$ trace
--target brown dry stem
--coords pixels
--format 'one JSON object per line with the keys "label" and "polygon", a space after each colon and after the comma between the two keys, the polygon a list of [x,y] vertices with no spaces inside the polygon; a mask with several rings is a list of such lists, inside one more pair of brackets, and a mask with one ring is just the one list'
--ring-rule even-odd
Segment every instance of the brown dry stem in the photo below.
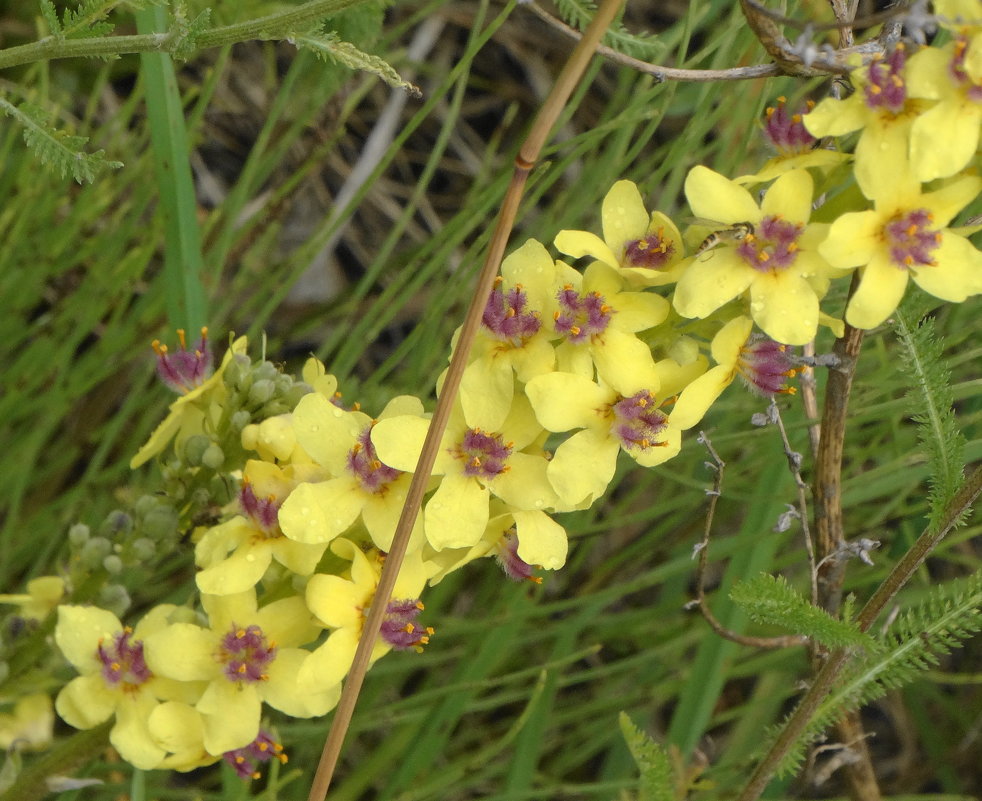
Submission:
{"label": "brown dry stem", "polygon": [[587,66],[601,37],[619,10],[622,0],[604,0],[579,43],[574,49],[542,107],[516,159],[516,166],[501,207],[486,259],[478,278],[476,286],[419,459],[369,613],[334,717],[308,797],[309,801],[323,801],[326,797],[343,743],[368,667],[371,654],[408,545],[409,537],[419,512],[436,456],[457,392],[470,349],[481,321],[481,317],[500,265],[518,209],[527,177],[560,113]]}

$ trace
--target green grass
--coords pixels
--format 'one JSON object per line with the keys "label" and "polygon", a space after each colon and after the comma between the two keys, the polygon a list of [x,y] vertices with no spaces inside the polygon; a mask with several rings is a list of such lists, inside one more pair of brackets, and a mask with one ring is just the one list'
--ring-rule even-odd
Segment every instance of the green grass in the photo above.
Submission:
{"label": "green grass", "polygon": [[[569,43],[521,8],[486,2],[408,4],[338,20],[342,35],[373,45],[399,69],[414,68],[425,97],[408,101],[392,139],[343,209],[331,205],[391,94],[378,82],[270,42],[204,52],[178,68],[176,90],[132,56],[113,63],[72,62],[35,65],[12,76],[24,94],[61,111],[60,123],[126,165],[81,187],[39,167],[9,120],[0,130],[0,277],[2,362],[0,500],[0,589],[14,593],[32,576],[60,571],[69,555],[65,533],[78,520],[97,528],[109,512],[160,486],[157,468],[130,473],[127,461],[160,420],[171,398],[153,381],[150,341],[205,319],[217,344],[235,330],[292,371],[313,351],[341,378],[345,397],[377,412],[388,397],[403,392],[430,398],[471,291],[518,146]],[[631,797],[638,777],[616,723],[621,709],[703,782],[692,798],[725,798],[738,788],[769,727],[782,719],[810,670],[802,651],[759,652],[719,640],[685,604],[692,596],[692,548],[701,535],[711,477],[703,450],[690,435],[678,459],[648,472],[623,463],[604,505],[563,517],[573,543],[569,565],[538,588],[511,585],[491,564],[473,564],[428,592],[426,618],[438,631],[424,654],[391,654],[370,672],[341,761],[331,800],[618,799]],[[599,229],[599,203],[614,180],[635,179],[651,206],[685,217],[681,187],[689,167],[701,162],[731,176],[752,172],[764,157],[756,122],[769,101],[816,87],[787,79],[723,83],[659,83],[625,69],[595,63],[533,174],[511,243],[551,239],[561,228]],[[886,329],[868,337],[853,394],[842,491],[848,533],[883,540],[873,567],[850,566],[845,588],[863,600],[920,530],[927,513],[927,464],[905,411],[894,336]],[[711,605],[728,626],[758,633],[726,597],[727,586],[761,571],[780,572],[802,587],[807,568],[799,529],[776,535],[771,527],[795,494],[776,432],[749,425],[762,403],[732,389],[703,423],[727,467],[711,548]],[[893,694],[869,712],[877,761],[915,741],[904,779],[884,778],[890,799],[961,799],[979,795],[982,777],[963,738],[978,725],[979,686],[934,675]],[[765,60],[734,5],[719,1],[691,3],[657,32],[665,63],[716,69]],[[937,311],[969,462],[982,457],[977,301]],[[230,799],[250,797],[229,771],[206,770],[185,778],[161,772],[133,776],[101,760],[83,770],[108,782],[62,798]],[[293,721],[272,717],[291,760],[253,788],[255,798],[304,799],[329,720]],[[978,525],[972,522],[946,542],[901,600],[912,603],[937,582],[979,570]],[[342,282],[330,299],[310,305],[286,300],[313,257],[337,234]],[[161,146],[181,163],[181,138],[194,154],[197,186],[209,177],[219,189],[207,198],[160,172]],[[421,64],[408,65],[403,56],[421,22],[437,17],[445,26]],[[943,664],[953,674],[978,674],[978,638]],[[807,452],[806,422],[798,404],[783,402],[795,447]],[[167,576],[165,591],[177,598],[194,584],[186,563]],[[157,587],[132,586],[136,606],[159,601]],[[802,797],[807,789],[786,781],[768,797]],[[631,7],[627,27],[656,24]],[[838,784],[817,790],[823,798],[842,797]],[[277,4],[256,2],[242,12],[264,13]]]}

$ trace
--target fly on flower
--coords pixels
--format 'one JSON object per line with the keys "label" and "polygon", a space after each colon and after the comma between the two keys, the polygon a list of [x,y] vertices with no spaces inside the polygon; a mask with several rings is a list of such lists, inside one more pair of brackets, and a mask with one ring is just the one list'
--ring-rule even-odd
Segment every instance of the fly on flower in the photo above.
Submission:
{"label": "fly on flower", "polygon": [[753,237],[755,232],[754,225],[749,222],[736,222],[728,225],[715,221],[699,218],[693,218],[693,222],[698,225],[709,227],[714,229],[700,244],[692,255],[697,258],[703,254],[712,250],[725,242],[742,242]]}

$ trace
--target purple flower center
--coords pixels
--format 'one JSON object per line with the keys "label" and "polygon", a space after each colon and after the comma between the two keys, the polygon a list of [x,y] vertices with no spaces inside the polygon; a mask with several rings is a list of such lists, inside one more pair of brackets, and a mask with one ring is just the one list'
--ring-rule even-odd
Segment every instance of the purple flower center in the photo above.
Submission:
{"label": "purple flower center", "polygon": [[390,600],[380,630],[380,635],[384,641],[394,648],[400,650],[415,650],[420,653],[434,631],[433,627],[422,627],[416,623],[416,619],[424,607],[419,599]]}
{"label": "purple flower center", "polygon": [[279,536],[280,532],[278,524],[278,510],[280,505],[272,495],[261,498],[256,495],[249,479],[246,476],[239,494],[239,503],[243,513],[253,524],[259,530],[271,538]]}
{"label": "purple flower center", "polygon": [[966,53],[969,43],[965,37],[959,37],[956,41],[954,47],[955,53],[949,65],[949,69],[952,81],[964,91],[968,99],[973,102],[982,102],[982,87],[972,81],[971,77],[966,71],[964,66]]}
{"label": "purple flower center", "polygon": [[233,624],[229,632],[222,637],[219,648],[218,659],[224,666],[223,671],[226,678],[230,681],[252,683],[267,680],[266,670],[275,658],[278,647],[268,641],[259,626],[253,625],[243,628]]}
{"label": "purple flower center", "polygon": [[517,553],[519,542],[514,526],[496,543],[495,556],[497,562],[508,578],[514,581],[520,581],[527,580],[541,585],[542,579],[534,574],[534,568],[519,557]]}
{"label": "purple flower center", "polygon": [[593,336],[604,333],[609,324],[613,311],[605,302],[603,296],[595,292],[580,296],[571,285],[567,285],[557,293],[559,308],[555,315],[555,331],[570,341],[578,344],[590,340]]}
{"label": "purple flower center", "polygon": [[906,59],[906,53],[902,44],[898,44],[886,58],[876,55],[867,68],[868,82],[865,88],[866,103],[869,108],[886,111],[894,115],[898,114],[903,110],[906,99],[906,87],[903,75]]}
{"label": "purple flower center", "polygon": [[475,477],[486,481],[494,478],[508,469],[506,462],[512,451],[512,443],[504,443],[501,434],[491,434],[475,428],[467,430],[459,445],[453,453],[459,459],[464,462],[464,476]]}
{"label": "purple flower center", "polygon": [[[789,114],[786,105],[786,98],[779,96],[777,106],[766,108],[766,119],[764,125],[764,136],[782,156],[791,156],[805,153],[811,149],[816,140],[807,130],[803,123],[801,113]],[[815,104],[810,101],[808,105],[809,111]]]}
{"label": "purple flower center", "polygon": [[750,390],[755,394],[769,398],[776,394],[795,394],[795,388],[786,386],[786,380],[796,375],[801,370],[793,364],[793,350],[787,346],[776,342],[762,334],[754,334],[741,349],[737,364],[737,370]]}
{"label": "purple flower center", "polygon": [[624,254],[623,258],[625,267],[636,267],[657,270],[665,268],[676,250],[673,242],[664,235],[664,228],[660,227],[657,231],[649,233],[645,237],[627,242],[624,248]]}
{"label": "purple flower center", "polygon": [[386,465],[379,460],[370,438],[371,425],[359,435],[356,443],[349,452],[347,458],[347,467],[358,480],[361,486],[366,492],[374,494],[381,494],[385,492],[388,484],[395,480],[401,472]]}
{"label": "purple flower center", "polygon": [[180,394],[186,394],[201,385],[212,373],[213,359],[207,344],[207,328],[201,328],[201,337],[192,351],[188,351],[184,329],[177,330],[181,349],[171,355],[167,346],[162,344],[157,340],[153,341],[152,346],[157,355],[157,372],[160,379],[170,388]]}
{"label": "purple flower center", "polygon": [[937,263],[932,259],[932,253],[941,243],[941,232],[929,227],[933,220],[933,216],[928,210],[921,208],[896,216],[883,227],[883,237],[894,265],[902,269],[925,266],[933,266]]}
{"label": "purple flower center", "polygon": [[223,753],[223,758],[235,771],[238,776],[244,780],[260,778],[259,766],[275,758],[284,764],[289,760],[283,752],[283,746],[273,740],[267,732],[261,729],[256,739],[247,746]]}
{"label": "purple flower center", "polygon": [[501,278],[490,295],[482,317],[483,324],[493,337],[500,341],[520,346],[540,330],[541,324],[538,311],[528,309],[528,298],[520,284],[504,292],[500,287]]}
{"label": "purple flower center", "polygon": [[611,432],[620,442],[622,447],[627,450],[646,450],[651,447],[661,446],[665,444],[656,441],[657,436],[667,425],[667,416],[661,412],[654,395],[649,390],[643,390],[631,396],[623,398],[610,406],[613,417]]}
{"label": "purple flower center", "polygon": [[755,227],[755,233],[745,236],[735,250],[749,266],[761,272],[775,272],[787,269],[795,262],[798,248],[797,241],[803,229],[802,225],[783,220],[776,216],[767,216]]}
{"label": "purple flower center", "polygon": [[106,685],[111,688],[132,689],[149,681],[154,676],[144,661],[142,641],[131,641],[133,630],[127,627],[112,637],[111,644],[107,646],[104,639],[100,640],[97,647],[97,658],[102,663],[101,673]]}

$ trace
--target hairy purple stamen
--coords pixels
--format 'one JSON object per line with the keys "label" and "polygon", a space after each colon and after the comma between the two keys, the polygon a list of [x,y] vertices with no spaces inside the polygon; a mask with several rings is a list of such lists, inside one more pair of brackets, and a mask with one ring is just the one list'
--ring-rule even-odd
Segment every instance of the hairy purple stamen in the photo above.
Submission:
{"label": "hairy purple stamen", "polygon": [[157,355],[157,374],[168,387],[180,394],[186,394],[199,386],[211,375],[213,363],[212,355],[207,345],[207,328],[201,328],[201,337],[191,352],[187,349],[184,329],[177,330],[181,349],[171,355],[166,345],[161,344],[158,339],[153,341],[152,346]]}
{"label": "hairy purple stamen", "polygon": [[250,683],[265,681],[268,677],[265,671],[275,658],[277,647],[268,641],[259,626],[253,625],[243,628],[233,624],[229,632],[222,637],[217,660],[224,664],[223,673],[229,681]]}
{"label": "hairy purple stamen", "polygon": [[802,225],[785,221],[776,216],[766,216],[756,227],[754,234],[747,235],[735,249],[749,266],[761,272],[777,272],[788,268],[795,262],[798,248],[797,240],[803,228]]}
{"label": "hairy purple stamen", "polygon": [[97,658],[102,663],[101,674],[108,687],[126,689],[136,687],[150,680],[153,676],[144,659],[142,641],[131,641],[133,631],[128,626],[112,637],[111,644],[107,646],[104,639],[99,641],[96,652]]}
{"label": "hairy purple stamen", "polygon": [[613,311],[604,301],[603,296],[596,292],[581,296],[571,285],[567,285],[557,293],[559,308],[555,315],[554,330],[570,341],[577,344],[587,341],[594,336],[603,333],[609,325]]}
{"label": "hairy purple stamen", "polygon": [[379,494],[384,493],[388,484],[395,480],[401,472],[386,465],[379,460],[375,448],[370,439],[371,425],[359,435],[356,443],[347,455],[347,467],[358,480],[362,488],[368,493]]}

